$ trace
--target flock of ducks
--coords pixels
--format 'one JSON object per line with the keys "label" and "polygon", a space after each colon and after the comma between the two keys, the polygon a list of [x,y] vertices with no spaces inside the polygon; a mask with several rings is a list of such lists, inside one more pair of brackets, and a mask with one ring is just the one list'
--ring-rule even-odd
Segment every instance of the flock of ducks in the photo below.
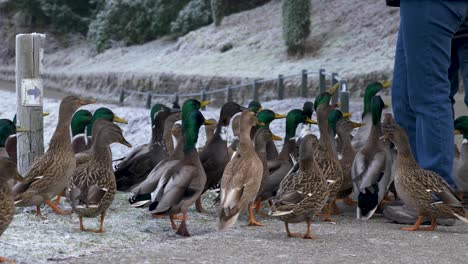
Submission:
{"label": "flock of ducks", "polygon": [[[436,218],[456,218],[468,223],[460,198],[440,176],[433,172],[421,169],[411,153],[406,133],[393,119],[392,114],[382,114],[386,106],[378,93],[391,85],[377,82],[369,85],[365,91],[362,124],[349,120],[350,114],[342,112],[329,102],[339,86],[334,86],[316,97],[314,102],[306,102],[302,109],[294,109],[283,115],[264,108],[257,102],[251,102],[247,108],[233,102],[226,103],[221,108],[219,121],[207,120],[199,110],[210,102],[191,99],[185,101],[181,109],[173,109],[157,103],[151,110],[151,139],[147,144],[136,147],[114,167],[110,145],[117,143],[133,148],[123,135],[123,131],[116,123],[128,123],[107,108],[99,108],[93,113],[78,108],[96,102],[68,95],[60,104],[58,124],[45,154],[37,159],[25,175],[20,176],[16,169],[16,142],[12,143],[15,134],[27,131],[8,119],[0,119],[0,236],[13,219],[14,207],[36,206],[37,216],[43,219],[40,207],[45,204],[60,215],[77,214],[80,221],[80,231],[103,233],[105,217],[117,191],[132,192],[128,202],[135,208],[147,208],[154,218],[168,217],[177,234],[190,237],[187,225],[187,210],[194,204],[198,212],[204,212],[201,197],[206,191],[219,188],[218,207],[216,214],[218,230],[225,230],[235,223],[242,212],[249,211],[249,226],[262,226],[255,215],[267,216],[262,210],[264,201],[270,205],[269,216],[284,221],[287,235],[293,237],[314,238],[310,228],[311,221],[318,216],[324,216],[324,221],[335,221],[331,218],[337,211],[336,201],[342,199],[346,205],[357,207],[357,218],[369,219],[385,201],[389,192],[401,198],[405,204],[416,210],[419,216],[415,224],[403,230],[420,230],[423,217],[429,217],[433,223],[425,230],[433,230],[437,225]],[[468,180],[463,175],[467,171],[468,145],[468,117],[459,117],[455,122],[456,134],[462,134],[465,140],[460,152],[455,145],[456,157],[454,167],[458,191],[468,191]],[[269,126],[276,119],[287,119],[284,139],[272,133]],[[303,235],[290,233],[288,223],[307,222],[307,232]],[[99,229],[85,229],[82,219],[97,217],[101,219]],[[208,142],[200,150],[196,148],[200,128],[204,125]],[[66,211],[59,207],[60,196],[67,196],[73,211]],[[233,129],[234,141],[228,146],[227,137],[229,125]],[[312,133],[311,125],[319,125],[320,139]],[[283,140],[284,144],[278,153],[274,140]],[[357,194],[357,202],[350,198],[353,192]],[[312,120],[312,112],[316,112],[317,121]],[[301,133],[296,134],[297,127],[302,127]]]}

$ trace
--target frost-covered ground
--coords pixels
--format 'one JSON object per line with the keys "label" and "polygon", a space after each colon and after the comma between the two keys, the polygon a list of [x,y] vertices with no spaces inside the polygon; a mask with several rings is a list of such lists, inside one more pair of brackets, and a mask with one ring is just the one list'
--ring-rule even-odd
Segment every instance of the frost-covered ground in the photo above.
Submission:
{"label": "frost-covered ground", "polygon": [[[314,234],[321,238],[317,242],[286,238],[282,222],[269,219],[258,218],[267,225],[261,228],[246,227],[247,217],[243,215],[233,229],[222,233],[216,231],[213,202],[214,192],[204,196],[204,204],[209,213],[199,214],[192,208],[189,212],[188,228],[193,236],[189,238],[182,238],[174,235],[168,220],[152,219],[146,211],[131,208],[127,203],[128,193],[118,193],[105,222],[106,234],[83,233],[78,231],[79,224],[76,215],[68,216],[57,216],[44,206],[43,212],[48,220],[42,221],[35,217],[35,208],[19,208],[13,222],[0,239],[0,255],[15,259],[20,263],[96,263],[163,263],[174,262],[197,263],[335,263],[381,263],[385,261],[393,263],[429,263],[435,261],[449,263],[463,263],[467,257],[465,242],[468,238],[466,226],[458,224],[454,227],[440,227],[436,233],[406,233],[398,230],[399,226],[390,224],[381,217],[365,222],[354,219],[353,211],[348,209],[344,216],[337,216],[338,224],[315,222],[312,227]],[[116,114],[128,120],[130,124],[121,126],[128,140],[136,146],[148,142],[150,130],[148,110],[142,108],[120,107],[98,104],[88,107],[92,110],[104,106],[111,108]],[[45,142],[49,141],[57,121],[58,100],[45,99],[44,109],[52,114],[45,118]],[[272,109],[279,113],[284,113],[293,108],[301,108],[304,99],[291,99],[282,101],[265,102],[263,107]],[[0,91],[0,113],[0,117],[13,117],[15,109],[14,93]],[[275,134],[284,136],[284,120],[272,122],[272,129]],[[118,158],[129,151],[126,147],[112,146],[114,157]],[[351,109],[355,119],[359,119],[359,114],[362,104],[358,102],[351,102]],[[219,109],[208,108],[203,114],[208,118],[217,118]],[[95,229],[98,225],[98,219],[86,219],[85,227]],[[291,226],[293,232],[304,232],[305,224]],[[60,206],[68,208],[68,204],[64,200]],[[202,131],[200,142],[204,142],[204,136]]]}

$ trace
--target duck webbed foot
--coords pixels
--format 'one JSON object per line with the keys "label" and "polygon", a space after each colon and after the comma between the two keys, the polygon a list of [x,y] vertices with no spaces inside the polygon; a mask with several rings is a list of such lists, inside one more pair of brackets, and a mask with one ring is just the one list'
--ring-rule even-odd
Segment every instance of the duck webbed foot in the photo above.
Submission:
{"label": "duck webbed foot", "polygon": [[264,226],[263,224],[257,221],[256,220],[254,214],[253,209],[255,206],[254,202],[253,204],[252,202],[249,206],[249,210],[248,208],[249,214],[249,221],[248,225],[251,226]]}
{"label": "duck webbed foot", "polygon": [[353,200],[352,199],[350,196],[347,196],[347,197],[343,199],[344,204],[348,205],[349,206],[357,206],[357,202]]}
{"label": "duck webbed foot", "polygon": [[0,257],[0,263],[16,263],[14,260],[5,258],[4,257]]}
{"label": "duck webbed foot", "polygon": [[39,219],[43,221],[47,220],[47,218],[42,215],[41,209],[40,205],[36,205],[36,215]]}
{"label": "duck webbed foot", "polygon": [[291,233],[289,229],[288,222],[285,222],[285,226],[286,232],[288,237],[300,238],[304,237],[302,235],[295,233]]}
{"label": "duck webbed foot", "polygon": [[207,212],[203,207],[201,201],[201,197],[200,197],[196,200],[195,205],[197,212],[202,213],[207,213]]}
{"label": "duck webbed foot", "polygon": [[405,227],[401,228],[401,230],[406,231],[414,231],[421,230],[420,227],[423,217],[424,216],[418,216],[418,217],[414,225],[409,227]]}
{"label": "duck webbed foot", "polygon": [[307,229],[306,234],[301,238],[308,239],[318,239],[318,236],[313,236],[311,233],[311,221],[309,220],[307,220]]}
{"label": "duck webbed foot", "polygon": [[61,191],[63,192],[60,192],[57,196],[55,200],[53,200],[53,203],[58,206],[60,203],[61,197],[64,195],[65,191]]}
{"label": "duck webbed foot", "polygon": [[98,233],[102,233],[106,232],[104,230],[104,225],[105,213],[101,214],[100,224],[100,228],[99,229],[89,230],[88,230],[89,232]]}
{"label": "duck webbed foot", "polygon": [[51,207],[54,212],[60,215],[71,215],[71,211],[65,211],[61,209],[55,204],[49,200],[45,200],[45,203],[50,207]]}
{"label": "duck webbed foot", "polygon": [[179,227],[176,232],[176,234],[181,236],[190,237],[190,235],[187,229],[186,221],[187,221],[186,211],[184,211],[183,214],[183,218],[181,223]]}

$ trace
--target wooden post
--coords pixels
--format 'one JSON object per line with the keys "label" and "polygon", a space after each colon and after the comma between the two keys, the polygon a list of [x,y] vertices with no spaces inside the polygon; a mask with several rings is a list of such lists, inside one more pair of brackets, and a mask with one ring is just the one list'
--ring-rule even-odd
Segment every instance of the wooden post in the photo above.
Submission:
{"label": "wooden post", "polygon": [[284,98],[284,76],[280,74],[278,77],[278,81],[277,85],[278,91],[278,100],[283,100]]}
{"label": "wooden post", "polygon": [[301,93],[301,97],[306,98],[308,94],[308,74],[307,70],[303,70],[302,73]]}
{"label": "wooden post", "polygon": [[229,85],[226,89],[227,89],[226,92],[226,102],[232,102],[232,89]]}
{"label": "wooden post", "polygon": [[43,72],[42,65],[43,48],[45,41],[45,35],[34,33],[32,34],[20,34],[16,36],[16,82],[17,104],[17,125],[30,131],[17,133],[17,158],[18,170],[22,176],[26,173],[35,160],[44,154],[43,117],[43,106],[42,102],[43,92],[42,80],[41,76]]}
{"label": "wooden post", "polygon": [[124,106],[125,92],[125,90],[123,89],[121,89],[120,94],[119,102],[120,106]]}
{"label": "wooden post", "polygon": [[348,84],[347,80],[342,80],[340,84],[341,91],[340,94],[341,112],[349,112],[349,93],[347,90],[347,84]]}
{"label": "wooden post", "polygon": [[[337,104],[338,102],[339,95],[339,91],[336,91],[333,96],[331,102],[331,104]],[[331,78],[331,86],[335,85],[337,83],[339,82],[334,78],[339,75],[336,73],[332,73]]]}
{"label": "wooden post", "polygon": [[319,72],[319,92],[320,94],[326,91],[326,82],[325,69],[320,69]]}
{"label": "wooden post", "polygon": [[[206,91],[207,90],[202,90],[201,95],[201,99],[202,101],[206,101],[207,100]],[[202,110],[205,110],[206,108],[207,107],[202,107]]]}
{"label": "wooden post", "polygon": [[255,80],[253,83],[253,100],[255,101],[259,101],[259,87],[260,85],[259,80]]}
{"label": "wooden post", "polygon": [[151,109],[152,105],[151,107],[152,101],[152,95],[149,91],[147,95],[146,107],[147,109]]}

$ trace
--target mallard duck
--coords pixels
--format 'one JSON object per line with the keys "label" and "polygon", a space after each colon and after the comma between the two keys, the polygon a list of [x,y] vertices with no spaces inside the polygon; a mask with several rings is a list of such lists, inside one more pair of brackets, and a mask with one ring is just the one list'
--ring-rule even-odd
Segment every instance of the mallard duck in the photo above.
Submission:
{"label": "mallard duck", "polygon": [[[17,163],[17,140],[16,133],[15,133],[13,134],[12,134],[6,139],[4,144],[6,152],[8,153],[8,155],[12,162]],[[17,125],[17,116],[15,115],[12,121],[15,126]],[[27,132],[27,130],[20,128],[19,131],[17,126],[16,132]],[[43,112],[42,116],[44,117],[49,115],[49,113],[45,112]]]}
{"label": "mallard duck", "polygon": [[344,200],[345,204],[352,206],[357,205],[349,196],[353,190],[353,185],[351,173],[351,170],[354,159],[357,152],[351,145],[351,133],[353,129],[360,127],[364,125],[363,123],[359,123],[353,122],[348,119],[344,115],[340,110],[334,109],[329,116],[329,123],[334,133],[332,134],[337,134],[341,142],[341,156],[340,163],[342,167],[343,173],[343,182],[341,188],[336,197],[338,199]]}
{"label": "mallard duck", "polygon": [[[314,159],[319,144],[316,135],[309,134],[304,137],[301,143],[299,157],[299,170],[293,174],[288,175],[282,181],[270,212],[271,216],[279,219],[285,222],[286,231],[288,236],[293,237],[302,237],[308,239],[316,239],[317,237],[311,235],[310,225],[313,217],[324,207],[328,199],[330,193],[329,183],[324,177],[321,170],[318,166]],[[294,234],[290,232],[288,223],[298,223],[303,221],[307,221],[307,231],[305,235]]]}
{"label": "mallard duck", "polygon": [[326,209],[326,214],[325,221],[335,221],[330,218],[336,196],[341,188],[343,180],[343,173],[341,165],[338,159],[337,155],[333,149],[332,139],[329,132],[328,116],[335,106],[329,105],[333,93],[337,90],[338,86],[337,84],[323,93],[316,97],[314,105],[316,110],[320,135],[319,145],[318,149],[315,153],[315,160],[322,171],[324,178],[333,182],[334,184],[330,188],[330,193],[328,206]]}
{"label": "mallard duck", "polygon": [[120,117],[113,113],[113,111],[108,108],[102,107],[94,111],[92,118],[92,122],[86,127],[86,131],[85,135],[74,136],[74,140],[76,141],[73,146],[74,146],[75,154],[89,149],[92,145],[92,136],[91,138],[94,122],[97,120],[102,119],[113,122],[124,124],[129,124],[126,120]]}
{"label": "mallard duck", "polygon": [[[235,114],[240,112],[245,109],[245,108],[234,102],[229,102],[224,104],[220,111],[220,118],[214,136],[207,144],[203,152],[200,153],[200,158],[207,178],[204,192],[215,187],[219,184],[225,168],[231,158],[228,153],[227,138],[227,132],[230,120]],[[198,212],[204,212],[201,202],[201,200],[196,200],[196,208]]]}
{"label": "mallard duck", "polygon": [[[299,124],[306,123],[313,124],[317,123],[306,116],[302,110],[298,109],[294,109],[289,111],[286,118],[286,133],[282,150],[279,154],[278,158],[268,162],[269,176],[265,184],[262,192],[257,195],[257,206],[258,204],[258,200],[263,201],[275,196],[281,182],[291,169],[293,165],[291,157],[296,150],[296,143],[295,139],[296,135],[296,130]],[[262,208],[258,205],[255,211],[259,212]]]}
{"label": "mallard duck", "polygon": [[[274,120],[286,118],[286,116],[281,114],[276,113],[273,111],[268,109],[264,109],[257,113],[257,117],[259,121],[260,122],[266,124],[263,126],[257,126],[253,128],[253,131],[256,132],[256,130],[260,128],[265,127],[269,130],[270,125]],[[275,144],[274,144],[273,140],[269,140],[267,143],[267,160],[272,160],[278,157],[278,151]]]}
{"label": "mallard duck", "polygon": [[[270,175],[268,168],[268,164],[267,155],[268,157],[267,143],[273,140],[277,140],[279,141],[283,139],[275,135],[265,126],[258,129],[254,139],[255,150],[262,163],[263,172],[261,181],[258,193],[262,193],[265,187],[267,180]],[[253,211],[254,208],[260,208],[261,204],[261,199],[256,199],[256,202],[249,207],[249,226],[263,226],[263,224],[259,223],[255,218]],[[262,213],[258,211],[258,213]]]}
{"label": "mallard duck", "polygon": [[[91,160],[93,152],[92,151],[92,147],[89,149],[75,154],[76,161],[76,165],[77,167],[87,163]],[[91,137],[96,137],[101,129],[109,124],[109,121],[103,119],[99,119],[94,122],[94,126],[93,131]]]}
{"label": "mallard duck", "polygon": [[[468,224],[468,220],[461,202],[444,179],[435,172],[423,169],[418,164],[412,154],[407,134],[404,129],[394,122],[392,116],[387,114],[382,125],[382,130],[384,137],[394,143],[397,149],[397,157],[394,165],[395,179],[394,179],[396,190],[406,206],[417,211],[418,216],[417,220],[413,226],[400,229],[407,231],[415,231],[420,230],[433,231],[437,226],[437,218],[446,218],[459,219]],[[431,225],[426,228],[419,227],[424,217],[431,217]]]}
{"label": "mallard duck", "polygon": [[87,110],[79,110],[73,115],[71,123],[72,139],[72,143],[73,149],[75,154],[84,151],[84,146],[87,146],[85,131],[86,133],[86,127],[92,123],[92,118],[93,116],[91,112]]}
{"label": "mallard duck", "polygon": [[249,103],[247,108],[251,110],[256,113],[258,113],[263,110],[263,108],[261,104],[257,101],[254,100]]}
{"label": "mallard duck", "polygon": [[31,206],[35,205],[37,209],[37,215],[42,218],[40,206],[44,203],[51,207],[57,214],[70,214],[70,212],[63,211],[56,205],[50,201],[54,197],[64,190],[69,180],[75,169],[76,165],[75,155],[71,145],[71,139],[70,126],[73,113],[81,106],[93,103],[96,101],[81,99],[75,96],[67,96],[61,102],[59,112],[59,118],[56,130],[53,135],[46,153],[41,157],[35,161],[25,176],[25,180],[27,184],[20,183],[16,184],[13,190],[16,206]]}
{"label": "mallard duck", "polygon": [[177,114],[180,110],[173,110],[161,104],[156,104],[151,111],[153,113],[152,124],[152,134],[150,142],[142,147],[138,147],[136,151],[132,151],[123,161],[118,164],[114,173],[116,178],[117,188],[120,191],[127,191],[138,184],[144,181],[153,168],[162,160],[168,157],[166,146],[166,141],[164,137],[165,122],[170,115]]}
{"label": "mallard duck", "polygon": [[[139,208],[148,206],[151,201],[151,193],[156,190],[157,187],[161,178],[166,175],[167,171],[178,164],[184,157],[184,151],[183,151],[185,143],[183,143],[185,140],[183,129],[181,129],[183,133],[179,136],[181,141],[177,140],[177,146],[172,155],[158,163],[149,174],[147,178],[133,189],[132,190],[133,196],[128,200],[133,207],[139,207]],[[188,119],[191,112],[198,111],[202,107],[207,105],[211,102],[207,101],[200,102],[194,99],[190,99],[184,102],[182,114],[182,120]],[[174,132],[176,139],[178,138],[177,133],[181,131],[177,129],[177,123],[173,132]]]}
{"label": "mallard duck", "polygon": [[379,82],[375,82],[368,85],[365,90],[363,102],[364,102],[364,110],[362,114],[362,122],[366,124],[366,125],[359,128],[354,136],[352,140],[352,144],[355,149],[358,150],[364,146],[370,133],[372,125],[371,102],[372,97],[374,96],[382,90],[391,87],[391,82],[385,82],[381,83]]}
{"label": "mallard duck", "polygon": [[[22,177],[18,173],[16,167],[14,163],[6,159],[0,159],[0,236],[2,235],[9,225],[13,219],[15,212],[15,208],[13,196],[11,192],[11,188],[8,182],[13,179],[19,181],[23,181]],[[0,262],[6,262],[13,263],[15,261],[0,257]]]}
{"label": "mallard duck", "polygon": [[353,187],[351,172],[352,165],[357,151],[352,147],[351,140],[351,133],[353,129],[358,128],[365,125],[364,123],[358,123],[351,121],[348,119],[341,119],[336,126],[338,136],[341,140],[343,144],[342,152],[342,156],[340,160],[342,167],[344,175],[344,180],[341,191],[338,193],[337,198],[340,199],[344,199],[347,205],[356,205],[356,203],[349,199],[349,195],[352,193]]}
{"label": "mallard duck", "polygon": [[[301,129],[298,136],[297,142],[297,146],[299,149],[301,139],[305,136],[312,133],[311,126],[311,124],[302,124],[301,127]],[[309,101],[306,101],[303,105],[303,111],[308,118],[312,119],[312,117],[314,110],[314,103]]]}
{"label": "mallard duck", "polygon": [[[463,197],[464,193],[468,192],[468,116],[461,116],[456,119],[454,123],[455,133],[457,135],[463,135],[463,141],[461,146],[460,151],[458,151],[458,158],[455,154],[454,167],[454,177],[457,190],[459,197]],[[454,147],[458,150],[456,146]]]}
{"label": "mallard duck", "polygon": [[[78,214],[80,223],[80,231],[89,231],[99,233],[104,232],[104,219],[108,209],[114,198],[116,191],[116,184],[112,166],[112,155],[109,146],[114,143],[119,143],[129,147],[133,147],[127,141],[122,134],[122,129],[115,124],[106,120],[102,120],[103,124],[94,138],[93,146],[90,151],[91,155],[90,160],[86,163],[77,167],[69,181],[70,203],[74,213]],[[88,218],[98,217],[96,216],[101,215],[100,228],[96,230],[86,230],[83,225],[83,217]]]}
{"label": "mallard duck", "polygon": [[241,115],[240,123],[241,129],[239,149],[227,165],[222,176],[221,185],[221,190],[220,203],[217,215],[217,224],[219,230],[224,230],[232,226],[236,221],[241,212],[253,203],[258,192],[262,178],[263,172],[262,162],[255,151],[250,135],[251,128],[260,123],[255,116],[255,113],[249,110],[244,110]]}
{"label": "mallard duck", "polygon": [[367,141],[363,147],[359,150],[355,157],[352,167],[352,176],[355,190],[358,191],[357,219],[370,219],[384,198],[392,181],[392,157],[389,148],[379,139],[381,136],[381,117],[382,111],[385,105],[380,96],[374,96],[371,101],[372,127]]}
{"label": "mallard duck", "polygon": [[[174,149],[173,135],[174,137],[173,129],[177,121],[181,120],[181,113],[176,113],[178,114],[171,115],[167,118],[165,123],[164,126],[164,131],[163,135],[166,145],[167,152],[168,156],[170,156],[174,153],[175,147]],[[177,139],[176,137],[176,141],[177,143]]]}
{"label": "mallard duck", "polygon": [[169,215],[172,221],[175,214],[182,213],[182,221],[176,233],[183,236],[190,236],[186,226],[187,218],[186,213],[188,209],[200,196],[204,189],[206,181],[206,175],[197,152],[196,147],[199,129],[204,124],[210,125],[211,123],[206,120],[198,109],[194,111],[187,108],[185,102],[182,109],[182,122],[184,137],[183,157],[170,165],[161,177],[156,188],[151,194],[151,202],[149,209],[151,213],[159,215]]}

